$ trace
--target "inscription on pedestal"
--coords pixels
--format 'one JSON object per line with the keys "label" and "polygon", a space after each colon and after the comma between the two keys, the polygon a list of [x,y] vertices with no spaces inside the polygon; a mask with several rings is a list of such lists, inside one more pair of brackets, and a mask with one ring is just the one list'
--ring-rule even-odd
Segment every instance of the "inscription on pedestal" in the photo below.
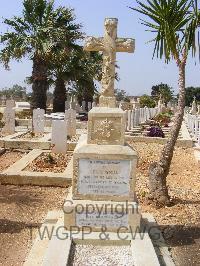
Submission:
{"label": "inscription on pedestal", "polygon": [[128,215],[127,213],[121,214],[113,213],[112,211],[108,212],[109,211],[104,211],[104,212],[100,214],[97,212],[93,212],[92,214],[88,213],[86,214],[85,212],[80,214],[77,213],[76,216],[76,226],[80,226],[80,227],[84,226],[99,227],[105,226],[107,227],[118,228],[123,226],[126,227],[128,226]]}
{"label": "inscription on pedestal", "polygon": [[131,165],[131,161],[127,160],[101,160],[83,159],[79,159],[79,170],[78,187],[78,191],[80,194],[97,195],[128,196],[130,191],[130,181]]}

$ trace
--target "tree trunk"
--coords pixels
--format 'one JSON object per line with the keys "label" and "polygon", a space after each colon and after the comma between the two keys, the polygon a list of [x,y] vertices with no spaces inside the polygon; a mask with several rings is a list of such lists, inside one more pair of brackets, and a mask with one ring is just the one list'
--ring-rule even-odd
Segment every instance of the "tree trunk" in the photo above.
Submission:
{"label": "tree trunk", "polygon": [[57,78],[56,83],[55,89],[54,91],[53,108],[53,112],[65,112],[65,108],[66,94],[65,82],[64,81],[62,78]]}
{"label": "tree trunk", "polygon": [[171,161],[172,161],[175,144],[178,137],[179,133],[182,123],[184,114],[185,100],[185,62],[179,62],[179,90],[178,109],[175,115],[174,123],[171,129],[169,138],[163,149],[161,153],[160,159],[158,162],[154,162],[150,165],[149,170],[149,180],[150,198],[154,200],[158,203],[162,205],[170,205],[170,198],[168,192],[168,188],[166,182],[166,178],[169,173]]}
{"label": "tree trunk", "polygon": [[33,64],[32,79],[33,80],[32,87],[32,94],[31,105],[32,109],[40,108],[45,110],[46,112],[47,91],[48,90],[47,73],[48,68],[44,60],[40,59],[35,56],[33,60]]}

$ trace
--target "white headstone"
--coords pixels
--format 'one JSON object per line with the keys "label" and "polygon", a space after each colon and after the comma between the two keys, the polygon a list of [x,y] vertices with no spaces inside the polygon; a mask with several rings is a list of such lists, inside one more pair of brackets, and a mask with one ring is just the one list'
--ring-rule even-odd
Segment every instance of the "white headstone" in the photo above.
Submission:
{"label": "white headstone", "polygon": [[92,108],[97,106],[96,102],[94,100],[92,103]]}
{"label": "white headstone", "polygon": [[131,113],[131,129],[135,128],[134,127],[135,111],[135,109],[133,109]]}
{"label": "white headstone", "polygon": [[45,122],[44,117],[45,111],[42,109],[37,108],[39,109],[34,109],[33,112],[33,132],[36,134],[43,134],[44,132],[44,124]]}
{"label": "white headstone", "polygon": [[66,101],[65,102],[65,110],[71,109],[70,108],[70,101],[68,100]]}
{"label": "white headstone", "polygon": [[82,101],[82,108],[85,113],[86,110],[86,102],[84,101]]}
{"label": "white headstone", "polygon": [[90,102],[88,102],[88,110],[89,112],[92,108],[92,103]]}
{"label": "white headstone", "polygon": [[76,111],[72,109],[68,109],[70,110],[66,110],[65,113],[65,122],[67,126],[67,135],[70,137],[72,137],[76,135]]}
{"label": "white headstone", "polygon": [[13,107],[9,107],[13,105],[8,105],[8,107],[6,107],[4,112],[3,119],[3,120],[5,124],[2,130],[2,132],[9,134],[14,134],[15,132],[15,109]]}
{"label": "white headstone", "polygon": [[190,114],[195,115],[196,115],[197,111],[196,97],[194,97],[194,99],[192,103],[192,108],[190,112]]}
{"label": "white headstone", "polygon": [[61,120],[53,120],[52,123],[52,136],[51,140],[52,148],[52,152],[57,153],[59,153],[66,154],[67,150],[67,131],[66,122]]}
{"label": "white headstone", "polygon": [[135,122],[135,126],[137,127],[139,125],[140,121],[140,110],[141,109],[137,108],[135,110],[135,120],[134,118]]}
{"label": "white headstone", "polygon": [[197,107],[198,111],[197,109],[197,115],[200,116],[200,105],[198,105]]}
{"label": "white headstone", "polygon": [[16,102],[16,108],[26,109],[30,109],[30,103],[26,102]]}
{"label": "white headstone", "polygon": [[128,110],[127,113],[127,130],[131,130],[131,110]]}
{"label": "white headstone", "polygon": [[77,101],[75,109],[77,113],[79,113],[81,109],[81,108],[78,102]]}
{"label": "white headstone", "polygon": [[10,109],[15,107],[15,101],[13,100],[6,100],[6,108],[10,108]]}

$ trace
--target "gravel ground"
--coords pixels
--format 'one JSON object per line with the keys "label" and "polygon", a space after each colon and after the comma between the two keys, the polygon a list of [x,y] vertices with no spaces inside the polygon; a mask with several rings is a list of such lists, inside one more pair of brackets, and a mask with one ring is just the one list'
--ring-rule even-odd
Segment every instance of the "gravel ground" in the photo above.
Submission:
{"label": "gravel ground", "polygon": [[17,137],[16,139],[29,140],[36,140],[41,138],[44,137],[44,134],[35,134],[29,131],[30,132],[28,132]]}
{"label": "gravel ground", "polygon": [[49,210],[60,209],[67,194],[67,189],[59,188],[22,186],[9,186],[0,185],[0,256],[0,265],[7,266],[23,265],[26,257],[30,249],[32,241],[35,239],[36,228],[40,227],[42,222]]}
{"label": "gravel ground", "polygon": [[0,154],[0,172],[4,171],[5,170],[10,166],[17,161],[22,158],[25,153],[24,152],[16,151],[10,151],[8,150],[4,153]]}
{"label": "gravel ground", "polygon": [[[192,149],[176,148],[168,180],[169,192],[175,203],[173,207],[157,208],[147,200],[146,196],[148,192],[148,167],[150,163],[158,158],[162,145],[157,144],[133,143],[129,143],[138,151],[139,157],[139,162],[137,172],[137,184],[136,186],[138,198],[143,212],[149,212],[153,214],[163,232],[167,245],[171,248],[171,252],[176,265],[177,266],[199,265],[200,257],[200,210],[199,206],[200,200],[200,174],[199,165],[195,162]],[[34,228],[40,226],[44,218],[49,210],[61,208],[63,201],[67,194],[66,189],[60,188],[52,188],[6,186],[0,185],[0,265],[7,265],[11,266],[18,265],[22,265],[31,245],[31,238],[30,231]],[[80,252],[89,253],[89,258],[93,259],[93,252],[98,257],[102,250],[89,248],[87,246]],[[109,253],[109,257],[115,257],[122,252],[113,250]],[[94,259],[93,263],[75,264],[85,266],[94,265]],[[129,256],[129,251],[124,249],[123,253],[126,254],[126,260]],[[77,246],[75,251],[75,255],[79,253],[80,246]],[[125,264],[116,264],[119,265],[128,265],[129,262],[124,260]],[[101,265],[108,265],[108,260]],[[16,161],[16,156],[12,156]],[[8,162],[11,157],[7,157]],[[100,257],[104,260],[104,255]],[[115,265],[113,261],[110,265]]]}
{"label": "gravel ground", "polygon": [[72,255],[69,261],[68,266],[134,266],[131,254],[130,246],[104,246],[82,245],[74,245],[72,248]]}
{"label": "gravel ground", "polygon": [[128,142],[138,151],[139,157],[139,163],[137,171],[137,183],[136,185],[137,195],[143,212],[147,212],[152,213],[160,226],[160,228],[163,233],[167,245],[171,248],[171,252],[176,265],[177,266],[199,265],[200,259],[200,210],[199,206],[200,202],[200,167],[195,160],[193,149],[180,148],[176,148],[172,162],[171,168],[167,180],[170,195],[175,203],[173,207],[157,208],[149,202],[146,198],[148,191],[148,168],[151,162],[158,159],[162,146],[158,144],[134,143]]}
{"label": "gravel ground", "polygon": [[5,133],[4,133],[0,131],[0,138],[6,137],[7,136],[11,134]]}
{"label": "gravel ground", "polygon": [[63,154],[47,153],[42,153],[41,155],[34,160],[24,169],[25,171],[42,172],[49,172],[60,173],[64,172],[72,156],[72,153],[68,153],[64,155]]}

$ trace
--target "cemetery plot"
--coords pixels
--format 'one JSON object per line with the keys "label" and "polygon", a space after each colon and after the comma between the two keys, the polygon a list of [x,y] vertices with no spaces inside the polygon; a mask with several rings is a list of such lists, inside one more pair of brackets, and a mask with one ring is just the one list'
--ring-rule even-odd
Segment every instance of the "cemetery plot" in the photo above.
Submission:
{"label": "cemetery plot", "polygon": [[7,150],[0,149],[0,172],[2,172],[8,168],[14,163],[22,158],[26,153],[21,151]]}
{"label": "cemetery plot", "polygon": [[[71,173],[69,169],[72,167],[71,153],[69,152],[65,155],[57,155],[53,154],[52,155],[50,151],[46,151],[47,157],[44,153],[42,149],[34,149],[28,153],[15,163],[5,170],[0,173],[0,183],[5,184],[24,185],[28,185],[55,186],[65,187],[71,184],[72,179],[70,173]],[[51,162],[45,161],[45,159],[50,161]]]}
{"label": "cemetery plot", "polygon": [[52,209],[61,208],[67,191],[67,188],[53,187],[23,186],[4,185],[0,185],[0,200],[1,204],[0,213],[0,248],[1,252],[0,259],[0,265],[23,265],[26,257],[32,245],[32,242],[46,215],[48,210]]}
{"label": "cemetery plot", "polygon": [[43,138],[43,137],[48,134],[44,134],[40,133],[38,134],[34,134],[33,132],[29,131],[25,133],[23,133],[16,138],[13,139],[17,139],[28,140],[33,140]]}
{"label": "cemetery plot", "polygon": [[49,152],[45,152],[40,155],[27,166],[24,170],[24,171],[39,172],[46,172],[63,173],[65,170],[68,164],[71,159],[72,155],[72,153],[68,153],[64,155],[62,154],[56,154]]}

